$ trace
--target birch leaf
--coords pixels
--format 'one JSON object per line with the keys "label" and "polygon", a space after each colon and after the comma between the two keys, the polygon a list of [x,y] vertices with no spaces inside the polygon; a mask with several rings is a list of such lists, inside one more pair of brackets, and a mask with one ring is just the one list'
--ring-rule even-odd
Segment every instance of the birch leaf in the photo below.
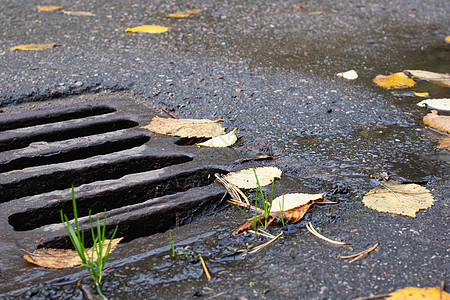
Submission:
{"label": "birch leaf", "polygon": [[238,129],[236,127],[234,130],[224,135],[220,135],[202,143],[198,143],[197,145],[201,147],[219,148],[226,147],[233,145],[237,140],[237,137],[234,132]]}
{"label": "birch leaf", "polygon": [[150,124],[141,128],[147,129],[156,133],[167,135],[180,137],[185,138],[198,137],[196,138],[207,137],[211,138],[225,134],[225,129],[218,121],[214,121],[207,119],[184,119],[162,118],[157,116],[152,119]]}
{"label": "birch leaf", "polygon": [[412,87],[415,85],[415,81],[411,79],[406,75],[402,72],[397,72],[399,73],[395,73],[388,76],[384,75],[377,75],[373,80],[373,82],[382,87],[384,87],[388,89],[399,89]]}
{"label": "birch leaf", "polygon": [[315,194],[293,193],[289,194],[285,194],[276,198],[272,201],[271,212],[276,212],[281,211],[285,212],[299,207],[313,201],[322,200],[327,193]]}
{"label": "birch leaf", "polygon": [[[61,249],[40,248],[31,253],[23,250],[26,254],[22,257],[28,262],[42,267],[59,269],[66,268],[70,268],[81,265],[82,261],[75,250],[67,249]],[[103,258],[106,254],[106,251],[110,241],[111,241],[111,248],[110,252],[114,251],[119,243],[123,238],[123,237],[112,240],[105,239],[105,246],[103,249]],[[90,255],[92,253],[93,247],[92,248],[86,249]],[[97,261],[96,253],[94,253],[93,261]]]}
{"label": "birch leaf", "polygon": [[399,289],[390,294],[387,299],[392,300],[421,300],[425,299],[430,300],[450,300],[450,294],[444,291],[438,287],[430,288],[426,288],[406,287],[408,288]]}
{"label": "birch leaf", "polygon": [[157,25],[142,25],[144,26],[139,26],[132,28],[128,28],[124,31],[127,32],[135,32],[154,33],[163,33],[169,30],[170,28]]}
{"label": "birch leaf", "polygon": [[450,98],[442,98],[440,99],[432,99],[424,100],[418,103],[417,105],[423,107],[427,107],[433,109],[444,111],[450,111]]}
{"label": "birch leaf", "polygon": [[450,75],[448,74],[432,72],[428,71],[418,70],[405,70],[404,73],[409,73],[412,77],[414,79],[418,79],[427,81],[435,83],[443,86],[450,87]]}
{"label": "birch leaf", "polygon": [[433,205],[434,199],[428,189],[416,184],[401,184],[397,182],[391,182],[387,183],[384,183],[373,189],[364,196],[362,202],[368,207],[379,211],[399,214],[408,216],[415,217],[417,211],[431,207]]}
{"label": "birch leaf", "polygon": [[37,6],[37,9],[40,11],[48,11],[61,10],[62,8],[62,6]]}
{"label": "birch leaf", "polygon": [[423,120],[424,124],[429,126],[437,130],[450,134],[450,116],[440,116],[436,110],[432,110],[430,113],[423,117]]}
{"label": "birch leaf", "polygon": [[25,45],[21,45],[10,48],[10,50],[21,50],[25,51],[36,50],[43,50],[48,49],[59,46],[59,44],[27,44]]}
{"label": "birch leaf", "polygon": [[342,77],[349,80],[354,80],[358,78],[358,75],[356,71],[355,70],[351,70],[349,71],[348,71],[336,74],[337,76]]}
{"label": "birch leaf", "polygon": [[281,178],[282,171],[275,167],[261,167],[253,169],[254,168],[246,169],[236,172],[232,172],[223,177],[224,179],[240,188],[247,189],[257,188],[258,187],[254,171],[255,170],[257,176],[260,184],[260,186],[265,186],[271,184],[274,178]]}

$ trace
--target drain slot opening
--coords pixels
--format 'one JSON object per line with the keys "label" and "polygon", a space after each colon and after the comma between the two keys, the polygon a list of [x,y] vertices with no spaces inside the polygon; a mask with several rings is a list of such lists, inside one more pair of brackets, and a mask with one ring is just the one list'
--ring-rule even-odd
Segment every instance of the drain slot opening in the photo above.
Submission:
{"label": "drain slot opening", "polygon": [[138,126],[137,122],[121,116],[116,117],[112,116],[112,118],[107,118],[93,121],[79,122],[73,126],[69,126],[72,124],[56,126],[58,122],[54,124],[55,126],[50,125],[40,128],[33,131],[34,127],[28,127],[18,132],[11,131],[3,132],[4,136],[0,138],[0,151],[4,151],[26,147],[35,142],[51,142],[65,140],[73,138],[98,134],[108,132],[116,131],[121,129],[130,128]]}
{"label": "drain slot opening", "polygon": [[64,145],[46,145],[37,151],[32,151],[27,148],[19,150],[12,150],[10,158],[5,152],[5,162],[0,157],[0,173],[48,164],[53,164],[88,158],[99,155],[103,155],[124,150],[143,145],[150,140],[150,136],[143,133],[130,133],[115,139],[99,138],[99,141],[90,142],[89,140],[85,142],[85,138],[78,139],[72,144],[64,140]]}
{"label": "drain slot opening", "polygon": [[[77,201],[77,208],[79,217],[88,216],[90,209],[92,214],[125,206],[143,202],[149,199],[186,191],[192,188],[206,186],[214,182],[215,178],[214,173],[223,173],[226,171],[212,167],[211,169],[200,169],[181,173],[163,178],[137,182],[131,180],[124,185],[117,188],[112,185],[101,191],[94,191],[98,194],[90,195],[85,195],[75,194]],[[67,197],[59,201],[50,203],[43,207],[26,209],[28,210],[10,215],[8,219],[9,223],[15,230],[20,231],[31,230],[46,225],[56,223],[60,223],[60,209],[70,218],[73,218],[72,203],[71,198]],[[68,189],[66,193],[70,196],[70,192]]]}
{"label": "drain slot opening", "polygon": [[10,130],[20,128],[52,123],[69,120],[110,113],[116,111],[116,108],[106,105],[99,105],[95,106],[87,105],[89,106],[66,108],[31,111],[30,112],[14,113],[7,115],[3,115],[0,119],[0,131]]}
{"label": "drain slot opening", "polygon": [[84,184],[102,180],[106,180],[117,179],[129,174],[144,172],[163,168],[169,166],[184,163],[192,160],[193,158],[184,155],[164,157],[160,156],[144,156],[139,153],[130,158],[131,151],[121,153],[123,156],[118,159],[102,162],[96,165],[87,166],[77,169],[65,169],[58,171],[54,171],[50,173],[37,175],[29,178],[8,183],[0,184],[0,203],[27,196],[30,196],[52,191],[65,189],[71,185],[78,186]]}

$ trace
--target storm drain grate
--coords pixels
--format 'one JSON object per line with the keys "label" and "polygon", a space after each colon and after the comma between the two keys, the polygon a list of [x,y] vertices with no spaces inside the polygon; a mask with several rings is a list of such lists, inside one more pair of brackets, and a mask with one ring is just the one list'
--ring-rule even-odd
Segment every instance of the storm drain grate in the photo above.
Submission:
{"label": "storm drain grate", "polygon": [[[0,235],[2,248],[17,252],[15,256],[20,256],[20,248],[47,247],[70,248],[69,240],[60,220],[60,210],[73,218],[70,186],[74,185],[81,227],[89,237],[88,213],[97,214],[102,218],[105,208],[108,214],[107,231],[111,232],[119,224],[118,236],[124,237],[124,242],[166,230],[212,213],[221,205],[224,190],[214,182],[214,173],[228,172],[227,164],[235,159],[232,153],[210,149],[176,145],[177,139],[156,135],[140,127],[150,122],[155,113],[143,105],[128,98],[108,97],[107,102],[59,103],[52,102],[47,105],[60,107],[47,108],[42,104],[36,104],[35,110],[0,114],[0,212],[3,231]],[[8,265],[12,262],[0,258],[0,265]]]}

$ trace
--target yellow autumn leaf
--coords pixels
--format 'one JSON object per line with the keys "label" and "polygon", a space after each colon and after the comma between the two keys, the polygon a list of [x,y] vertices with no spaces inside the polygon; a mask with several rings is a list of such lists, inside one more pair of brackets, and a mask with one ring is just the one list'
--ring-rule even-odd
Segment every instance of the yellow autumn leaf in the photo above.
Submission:
{"label": "yellow autumn leaf", "polygon": [[399,214],[408,216],[415,217],[417,211],[431,207],[433,205],[434,199],[431,193],[426,188],[416,184],[401,184],[397,182],[385,182],[373,189],[364,196],[362,202],[368,207],[379,211]]}
{"label": "yellow autumn leaf", "polygon": [[124,31],[127,32],[135,32],[154,33],[163,33],[169,30],[170,28],[157,25],[142,25],[144,26],[139,26],[132,28],[128,28]]}
{"label": "yellow autumn leaf", "polygon": [[450,87],[450,75],[448,74],[434,72],[419,70],[405,70],[404,73],[409,74],[414,79],[418,79],[427,81],[438,84],[443,86]]}
{"label": "yellow autumn leaf", "polygon": [[450,300],[450,294],[444,291],[439,287],[430,288],[426,288],[406,287],[408,288],[399,289],[390,294],[387,299],[392,300],[425,300],[423,299],[430,300]]}
{"label": "yellow autumn leaf", "polygon": [[[78,254],[75,250],[67,249],[59,249],[41,248],[36,250],[31,253],[23,250],[26,254],[22,257],[28,262],[42,267],[59,269],[66,268],[70,268],[81,265],[83,263],[80,258]],[[112,240],[113,241],[106,239],[104,243],[105,247],[103,249],[103,256],[107,255],[107,247],[111,241],[111,247],[110,252],[114,251],[119,243],[123,238],[123,237]],[[95,250],[94,252],[93,261],[97,261],[97,256]],[[86,249],[90,256],[92,252],[93,248]]]}
{"label": "yellow autumn leaf", "polygon": [[97,16],[94,13],[82,11],[69,11],[63,10],[62,12],[67,15],[80,16]]}
{"label": "yellow autumn leaf", "polygon": [[40,11],[48,11],[61,10],[62,8],[62,6],[37,6],[37,9]]}
{"label": "yellow autumn leaf", "polygon": [[188,17],[191,15],[188,13],[170,13],[172,14],[168,14],[167,17],[172,18],[183,18]]}
{"label": "yellow autumn leaf", "polygon": [[313,12],[309,12],[308,15],[321,15],[324,13],[321,11],[317,11]]}
{"label": "yellow autumn leaf", "polygon": [[450,35],[445,37],[445,41],[448,43],[450,43]]}
{"label": "yellow autumn leaf", "polygon": [[414,92],[414,95],[420,97],[429,97],[429,93],[427,92]]}
{"label": "yellow autumn leaf", "polygon": [[202,9],[190,9],[185,12],[191,14],[194,13],[198,13],[202,11]]}
{"label": "yellow autumn leaf", "polygon": [[10,50],[22,50],[26,51],[33,50],[43,50],[48,49],[59,46],[59,44],[27,44],[25,45],[21,45],[10,48]]}
{"label": "yellow autumn leaf", "polygon": [[377,75],[373,80],[373,82],[382,87],[389,89],[393,88],[394,89],[399,89],[412,87],[415,85],[415,81],[411,79],[406,75],[402,72],[397,72],[399,73],[395,73],[388,76],[384,75]]}
{"label": "yellow autumn leaf", "polygon": [[176,136],[184,138],[190,138],[195,137],[199,138],[204,137],[208,137],[210,138],[222,135],[225,133],[225,129],[222,125],[218,123],[220,121],[214,121],[207,119],[183,119],[163,118],[156,116],[152,119],[151,123],[141,128],[147,129],[156,133],[173,136]]}
{"label": "yellow autumn leaf", "polygon": [[223,177],[224,179],[240,188],[247,189],[257,188],[258,187],[254,172],[256,172],[260,186],[265,186],[272,183],[275,178],[281,178],[282,171],[275,167],[259,167],[254,169],[253,168],[247,169],[242,170],[237,172],[232,172]]}
{"label": "yellow autumn leaf", "polygon": [[234,130],[224,135],[220,135],[202,143],[198,143],[197,145],[201,147],[218,148],[227,147],[232,145],[237,141],[237,137],[234,132],[238,129],[236,127]]}
{"label": "yellow autumn leaf", "polygon": [[313,194],[295,193],[291,193],[280,196],[276,198],[272,201],[271,212],[277,212],[281,211],[285,212],[299,207],[304,205],[312,201],[322,200],[327,193]]}

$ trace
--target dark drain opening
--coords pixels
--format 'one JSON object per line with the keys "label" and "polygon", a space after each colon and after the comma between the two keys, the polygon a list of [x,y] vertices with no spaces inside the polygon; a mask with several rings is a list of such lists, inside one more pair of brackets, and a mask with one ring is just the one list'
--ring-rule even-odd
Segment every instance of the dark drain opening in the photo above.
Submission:
{"label": "dark drain opening", "polygon": [[32,111],[28,112],[14,113],[3,116],[0,120],[0,131],[10,130],[20,128],[52,123],[69,120],[104,114],[115,112],[116,108],[106,105],[98,105],[94,106],[88,105],[76,106],[70,108],[66,108]]}
{"label": "dark drain opening", "polygon": [[[194,189],[189,192],[166,196],[148,201],[131,208],[122,208],[109,212],[108,217],[108,223],[106,227],[107,236],[110,237],[116,225],[118,226],[117,237],[123,237],[122,243],[128,242],[137,238],[148,236],[166,231],[177,226],[185,225],[206,217],[210,217],[216,215],[227,207],[227,201],[223,200],[224,192],[221,188],[207,188],[202,191]],[[67,235],[64,234],[44,240],[39,247],[67,249],[72,245]],[[88,220],[86,219],[80,221],[80,227],[84,234],[88,248],[92,246],[92,240]],[[100,220],[103,220],[103,214],[100,214]]]}
{"label": "dark drain opening", "polygon": [[140,155],[134,158],[122,157],[118,160],[105,162],[94,166],[90,166],[79,169],[68,169],[60,171],[54,171],[49,174],[37,175],[33,177],[9,183],[0,184],[0,203],[27,196],[30,196],[55,190],[66,189],[72,185],[77,186],[84,184],[102,180],[118,179],[128,174],[144,172],[154,170],[173,165],[187,162],[192,160],[193,158],[184,155],[163,157],[164,156],[146,156]]}
{"label": "dark drain opening", "polygon": [[[226,171],[215,168],[209,168],[179,173],[174,176],[168,176],[143,182],[129,182],[124,186],[115,189],[113,185],[101,191],[93,191],[98,193],[94,195],[75,195],[77,199],[78,216],[87,216],[90,209],[93,214],[103,211],[143,202],[149,199],[186,191],[192,188],[205,186],[213,183],[215,179],[214,173],[223,173]],[[43,207],[30,209],[10,215],[8,219],[9,223],[15,230],[20,231],[31,230],[41,226],[56,223],[60,223],[60,210],[62,209],[69,218],[73,218],[72,204],[69,190],[67,190],[68,197],[57,202],[49,204]],[[128,176],[140,176],[132,174]]]}
{"label": "dark drain opening", "polygon": [[53,164],[82,159],[98,155],[102,155],[136,147],[142,145],[150,140],[150,136],[144,133],[136,132],[130,132],[115,139],[108,139],[108,136],[100,137],[98,141],[88,141],[83,145],[83,139],[77,139],[81,141],[75,141],[73,145],[64,140],[63,146],[55,145],[42,145],[41,149],[34,151],[24,148],[22,150],[13,150],[9,153],[5,153],[4,157],[0,159],[0,173],[48,164]]}
{"label": "dark drain opening", "polygon": [[65,140],[73,138],[104,133],[137,126],[138,123],[123,116],[109,116],[110,118],[96,120],[89,122],[87,119],[84,123],[81,119],[74,127],[69,124],[66,126],[56,123],[49,125],[39,125],[41,128],[29,127],[3,132],[3,136],[0,137],[0,151],[4,151],[26,147],[34,142],[51,142]]}

